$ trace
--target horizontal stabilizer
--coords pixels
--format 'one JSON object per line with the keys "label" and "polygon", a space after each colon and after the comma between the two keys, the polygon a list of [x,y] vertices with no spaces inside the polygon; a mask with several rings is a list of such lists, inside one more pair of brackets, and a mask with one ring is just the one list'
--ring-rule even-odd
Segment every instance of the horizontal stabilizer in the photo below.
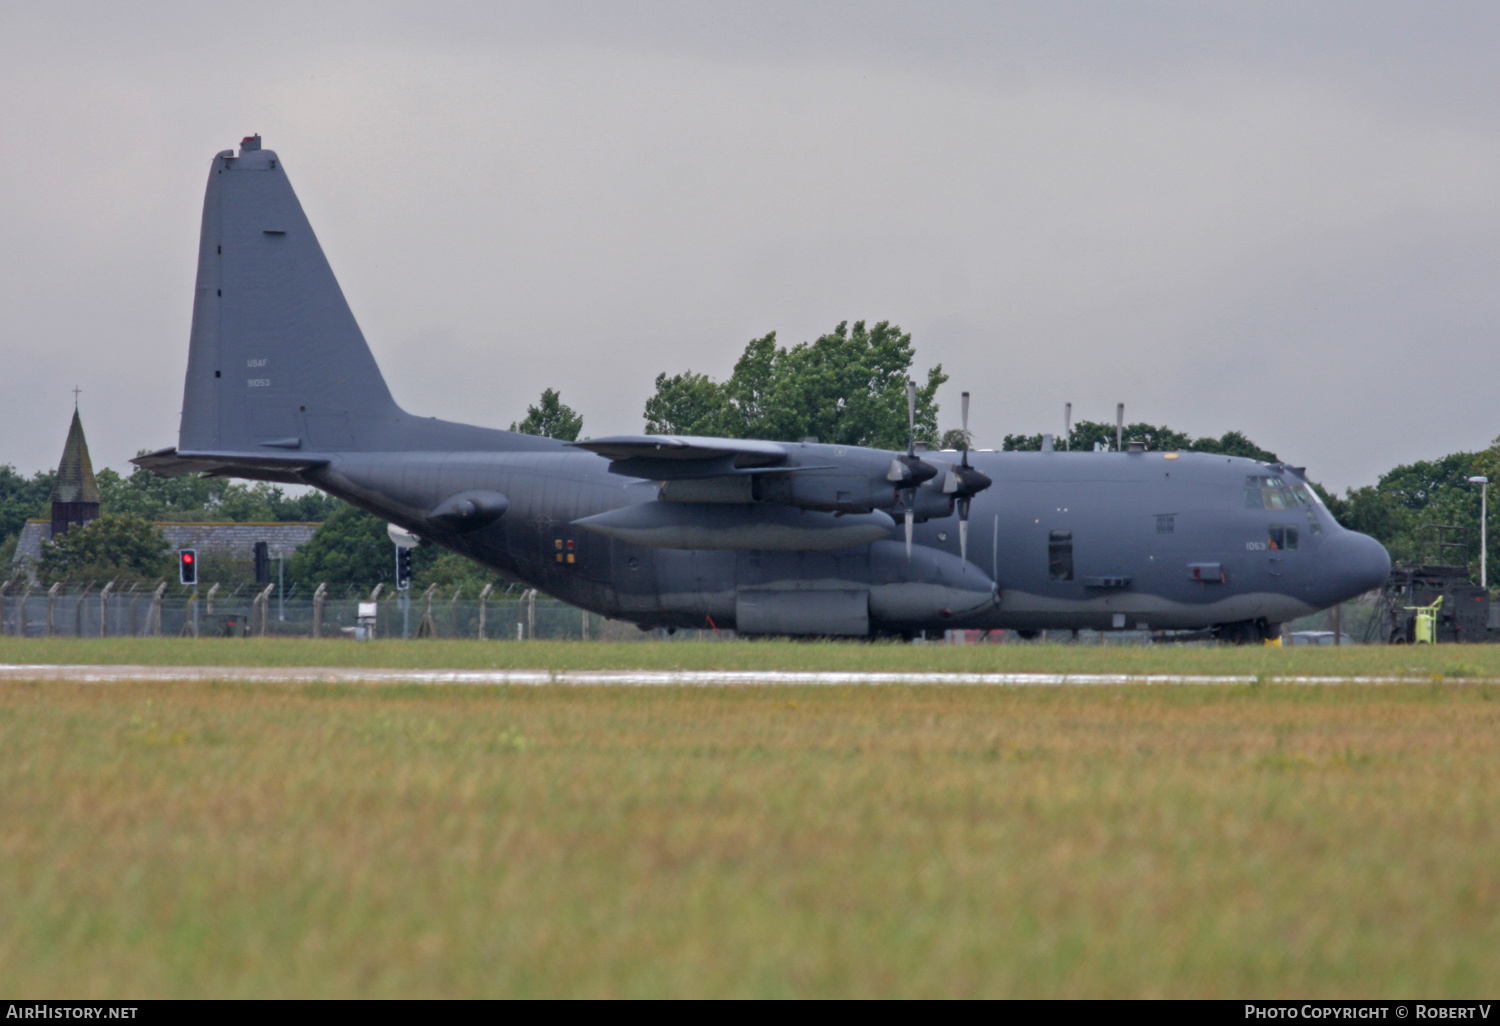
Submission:
{"label": "horizontal stabilizer", "polygon": [[292,484],[310,484],[301,473],[325,465],[326,459],[303,456],[224,452],[197,452],[183,453],[174,448],[167,448],[134,458],[130,462],[164,478],[194,473],[215,477],[230,476],[255,480]]}

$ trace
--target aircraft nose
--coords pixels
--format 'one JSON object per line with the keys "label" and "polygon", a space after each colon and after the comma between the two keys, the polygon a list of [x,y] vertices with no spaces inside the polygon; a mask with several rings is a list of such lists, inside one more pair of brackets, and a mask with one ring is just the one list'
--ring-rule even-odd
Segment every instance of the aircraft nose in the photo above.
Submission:
{"label": "aircraft nose", "polygon": [[1331,557],[1325,564],[1330,603],[1344,601],[1385,585],[1389,577],[1391,564],[1389,555],[1384,547],[1371,536],[1345,530],[1332,538]]}

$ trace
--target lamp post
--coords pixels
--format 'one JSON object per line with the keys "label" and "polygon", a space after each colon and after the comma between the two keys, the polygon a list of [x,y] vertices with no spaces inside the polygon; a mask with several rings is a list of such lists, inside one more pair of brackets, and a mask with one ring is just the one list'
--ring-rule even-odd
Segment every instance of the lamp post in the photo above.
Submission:
{"label": "lamp post", "polygon": [[1487,490],[1488,480],[1487,476],[1473,476],[1466,479],[1471,483],[1481,483],[1481,512],[1480,527],[1481,549],[1481,586],[1488,590],[1486,559],[1487,557],[1487,532],[1486,528],[1487,514]]}

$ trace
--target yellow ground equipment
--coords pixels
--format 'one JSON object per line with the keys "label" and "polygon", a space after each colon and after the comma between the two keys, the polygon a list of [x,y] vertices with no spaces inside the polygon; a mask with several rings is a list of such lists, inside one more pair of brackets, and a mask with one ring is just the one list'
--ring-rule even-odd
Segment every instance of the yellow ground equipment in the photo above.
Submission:
{"label": "yellow ground equipment", "polygon": [[1424,606],[1406,606],[1402,608],[1413,612],[1413,643],[1422,643],[1433,644],[1436,640],[1436,626],[1438,613],[1443,603],[1444,596],[1439,596],[1432,604]]}

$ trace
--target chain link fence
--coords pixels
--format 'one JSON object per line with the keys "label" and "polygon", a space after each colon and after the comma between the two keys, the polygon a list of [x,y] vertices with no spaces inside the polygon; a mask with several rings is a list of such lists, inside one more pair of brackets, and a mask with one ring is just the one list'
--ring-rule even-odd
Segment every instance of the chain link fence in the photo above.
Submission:
{"label": "chain link fence", "polygon": [[[312,597],[282,598],[275,587],[189,590],[164,583],[116,587],[111,583],[61,583],[53,586],[29,585],[23,580],[0,585],[0,635],[35,637],[141,637],[162,636],[213,637],[292,636],[334,638],[480,638],[497,641],[526,639],[629,640],[665,637],[662,631],[643,632],[630,623],[612,620],[529,590],[479,598],[440,588],[423,593],[381,592],[375,596],[349,586],[322,586]],[[731,637],[733,632],[679,630],[670,636],[678,639]]]}

